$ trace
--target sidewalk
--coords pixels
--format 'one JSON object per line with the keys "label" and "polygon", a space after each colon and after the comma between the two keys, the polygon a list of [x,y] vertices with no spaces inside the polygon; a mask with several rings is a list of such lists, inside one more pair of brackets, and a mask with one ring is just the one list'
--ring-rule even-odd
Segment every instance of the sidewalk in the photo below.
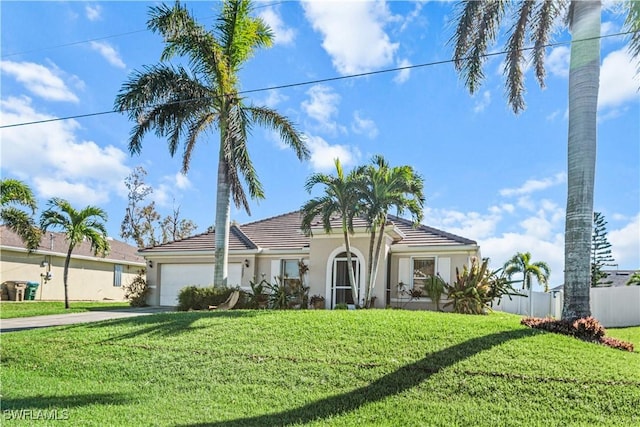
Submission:
{"label": "sidewalk", "polygon": [[128,308],[114,309],[99,311],[92,311],[80,313],[60,314],[7,319],[0,320],[0,333],[12,332],[31,329],[91,322],[139,316],[172,311],[172,309],[167,307],[145,307],[143,308]]}

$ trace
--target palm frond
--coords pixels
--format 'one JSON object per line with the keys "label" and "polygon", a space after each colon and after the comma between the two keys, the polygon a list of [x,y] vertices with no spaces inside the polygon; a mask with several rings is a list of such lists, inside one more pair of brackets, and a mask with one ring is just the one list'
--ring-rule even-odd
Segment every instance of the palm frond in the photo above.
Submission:
{"label": "palm frond", "polygon": [[0,181],[0,206],[4,207],[5,206],[14,203],[31,209],[32,213],[36,211],[37,206],[35,197],[30,187],[22,181],[15,179],[4,179]]}
{"label": "palm frond", "polygon": [[628,9],[627,16],[625,22],[625,31],[631,31],[631,38],[628,49],[637,62],[637,70],[640,74],[640,1],[628,1],[626,2]]}
{"label": "palm frond", "polygon": [[534,40],[533,62],[534,64],[536,77],[541,88],[545,88],[545,83],[546,71],[544,66],[545,56],[545,45],[549,43],[550,35],[555,20],[562,12],[566,8],[567,0],[557,0],[555,1],[548,1],[540,2],[535,11],[532,19],[533,27],[532,32]]}
{"label": "palm frond", "polygon": [[507,51],[505,68],[507,97],[508,101],[515,113],[518,113],[523,110],[525,106],[524,97],[525,92],[523,67],[525,59],[523,49],[527,34],[529,22],[534,3],[530,1],[523,1],[514,16],[514,24],[510,31],[510,36],[507,43]]}
{"label": "palm frond", "polygon": [[310,156],[310,151],[303,137],[292,122],[286,117],[280,114],[275,110],[266,107],[256,106],[251,106],[247,108],[251,115],[252,121],[261,126],[275,130],[279,133],[281,140],[295,151],[297,157],[301,160],[307,160]]}
{"label": "palm frond", "polygon": [[[230,75],[235,75],[242,64],[252,57],[256,49],[271,46],[273,41],[273,33],[261,18],[251,17],[251,0],[225,0],[222,10],[216,25],[220,42]],[[236,82],[230,82],[234,87]]]}

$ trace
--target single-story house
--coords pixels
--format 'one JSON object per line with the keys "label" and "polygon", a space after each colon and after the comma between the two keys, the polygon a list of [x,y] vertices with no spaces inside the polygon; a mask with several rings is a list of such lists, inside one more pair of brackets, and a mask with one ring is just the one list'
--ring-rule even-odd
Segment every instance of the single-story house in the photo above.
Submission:
{"label": "single-story house", "polygon": [[[131,281],[145,265],[145,261],[138,253],[138,248],[116,240],[109,238],[111,250],[106,257],[95,256],[91,250],[89,242],[83,242],[74,249],[70,262],[68,282],[69,299],[78,301],[83,300],[124,300],[123,285]],[[34,282],[39,284],[35,298],[39,300],[64,300],[63,270],[68,248],[68,243],[63,233],[47,232],[42,236],[39,246],[34,252],[28,253],[19,237],[5,226],[0,226],[0,283],[19,281]]]}
{"label": "single-story house", "polygon": [[[306,236],[301,230],[301,213],[297,211],[241,225],[233,223],[230,228],[228,272],[228,285],[250,290],[250,280],[259,281],[263,278],[273,283],[275,277],[299,280],[310,289],[309,294],[324,296],[327,309],[341,303],[351,304],[363,302],[353,300],[347,276],[347,261],[340,219],[336,217],[332,233],[326,233],[319,222],[312,225],[312,236]],[[455,275],[455,269],[468,264],[473,257],[480,259],[480,248],[475,241],[423,225],[413,226],[411,221],[389,214],[374,292],[376,307],[401,306],[408,308],[429,308],[433,305],[427,297],[410,299],[409,291],[423,286],[425,276],[438,274],[448,283]],[[176,306],[179,290],[186,286],[212,286],[214,274],[214,232],[208,232],[184,239],[144,249],[139,252],[147,260],[147,278],[151,291],[148,301],[151,305]],[[351,250],[360,296],[364,295],[365,275],[370,235],[363,220],[356,220],[351,238]],[[309,269],[300,277],[299,263],[304,263]]]}
{"label": "single-story house", "polygon": [[[616,288],[620,287],[625,286],[631,277],[637,270],[602,270],[607,276],[599,280],[597,288]],[[560,285],[551,289],[552,292],[563,291],[564,285]]]}

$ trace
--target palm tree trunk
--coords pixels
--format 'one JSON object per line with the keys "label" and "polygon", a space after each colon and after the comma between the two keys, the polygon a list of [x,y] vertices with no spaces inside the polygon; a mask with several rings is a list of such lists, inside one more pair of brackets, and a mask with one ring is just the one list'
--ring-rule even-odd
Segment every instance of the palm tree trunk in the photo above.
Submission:
{"label": "palm tree trunk", "polygon": [[565,271],[563,319],[573,319],[590,316],[590,251],[592,228],[597,132],[597,102],[599,85],[600,57],[601,1],[577,1],[573,0],[573,14],[571,18],[572,38],[569,84],[568,169],[568,189],[565,231]]}
{"label": "palm tree trunk", "polygon": [[350,247],[349,231],[348,231],[346,223],[346,219],[343,215],[343,231],[347,256],[347,265],[350,283],[352,291],[352,296],[355,304],[357,305],[359,302],[358,288],[356,283],[354,271],[352,263],[352,259]]}
{"label": "palm tree trunk", "polygon": [[228,252],[230,225],[230,187],[226,172],[226,166],[224,158],[225,127],[221,119],[220,142],[220,149],[218,162],[217,181],[216,208],[215,231],[215,254],[214,287],[223,287],[227,285],[228,271]]}
{"label": "palm tree trunk", "polygon": [[374,246],[376,235],[375,225],[373,223],[371,226],[371,232],[369,244],[368,256],[367,271],[367,275],[365,283],[365,307],[368,307],[370,298],[371,281],[373,273],[373,260]]}
{"label": "palm tree trunk", "polygon": [[68,293],[68,274],[71,256],[73,249],[73,245],[69,245],[68,252],[65,261],[63,273],[64,296],[65,298],[65,309],[69,309],[70,307]]}
{"label": "palm tree trunk", "polygon": [[378,235],[376,246],[375,253],[373,261],[371,282],[369,286],[368,292],[369,298],[366,303],[367,307],[369,307],[372,293],[376,282],[379,263],[380,254],[384,233],[386,222],[386,218],[382,221]]}

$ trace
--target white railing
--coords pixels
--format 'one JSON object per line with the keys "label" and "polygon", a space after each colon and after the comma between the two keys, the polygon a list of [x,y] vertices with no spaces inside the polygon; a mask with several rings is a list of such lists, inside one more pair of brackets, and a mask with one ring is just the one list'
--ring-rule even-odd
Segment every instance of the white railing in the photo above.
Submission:
{"label": "white railing", "polygon": [[[592,315],[605,327],[617,327],[640,326],[640,286],[623,286],[625,287],[591,288],[590,293],[590,302]],[[549,317],[560,318],[563,304],[563,291],[558,292],[533,292],[532,307],[528,297],[521,297],[503,298],[499,305],[494,305],[493,309],[510,313],[527,316],[532,312],[534,317]]]}

